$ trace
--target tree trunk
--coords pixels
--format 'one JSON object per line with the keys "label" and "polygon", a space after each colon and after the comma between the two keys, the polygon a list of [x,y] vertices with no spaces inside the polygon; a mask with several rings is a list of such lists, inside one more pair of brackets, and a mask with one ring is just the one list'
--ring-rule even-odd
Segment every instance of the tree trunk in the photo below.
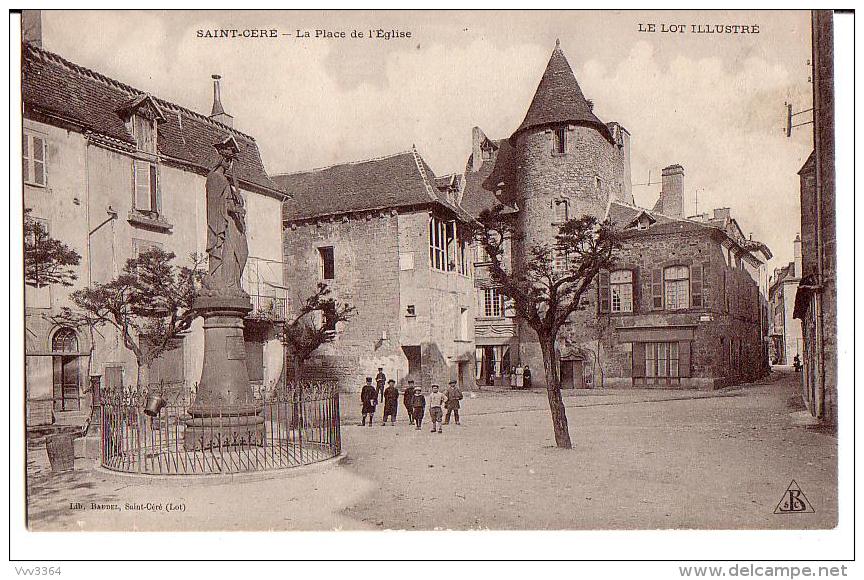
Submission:
{"label": "tree trunk", "polygon": [[300,356],[292,356],[293,375],[295,383],[299,383],[302,379],[302,375],[303,361]]}
{"label": "tree trunk", "polygon": [[136,379],[138,388],[149,387],[148,381],[149,383],[150,371],[149,364],[142,361],[138,361],[137,375]]}
{"label": "tree trunk", "polygon": [[547,385],[547,395],[549,403],[555,437],[557,447],[561,448],[570,449],[572,445],[568,429],[568,423],[560,387],[560,380],[558,356],[555,350],[555,338],[539,336]]}

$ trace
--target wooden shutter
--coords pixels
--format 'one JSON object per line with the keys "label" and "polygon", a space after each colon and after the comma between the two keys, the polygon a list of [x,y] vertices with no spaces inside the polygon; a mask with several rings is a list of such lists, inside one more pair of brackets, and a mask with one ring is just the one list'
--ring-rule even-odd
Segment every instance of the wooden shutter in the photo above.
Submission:
{"label": "wooden shutter", "polygon": [[641,290],[639,276],[639,268],[634,268],[631,270],[632,274],[632,311],[634,314],[640,311]]}
{"label": "wooden shutter", "polygon": [[654,269],[652,272],[651,288],[652,286],[652,310],[663,310],[663,273],[662,269]]}
{"label": "wooden shutter", "polygon": [[145,161],[135,160],[133,163],[134,199],[135,209],[143,211],[151,211],[150,181],[149,164]]}
{"label": "wooden shutter", "polygon": [[33,167],[33,182],[40,185],[46,185],[45,157],[45,142],[43,138],[32,136],[32,143]]}
{"label": "wooden shutter", "polygon": [[634,342],[632,345],[632,377],[637,378],[645,377],[645,355],[646,343],[638,343]]}
{"label": "wooden shutter", "polygon": [[608,271],[603,270],[598,273],[598,277],[599,307],[600,313],[608,313],[610,310],[610,275]]}
{"label": "wooden shutter", "polygon": [[710,267],[710,263],[706,260],[702,265],[702,297],[703,307],[710,308],[711,306],[710,297],[711,297],[709,277]]}
{"label": "wooden shutter", "polygon": [[679,377],[691,377],[691,341],[681,341],[679,344]]}
{"label": "wooden shutter", "polygon": [[24,132],[22,148],[23,154],[23,163],[22,170],[23,180],[25,183],[31,181],[30,170],[30,165],[31,155],[30,151],[31,143],[30,135]]}
{"label": "wooden shutter", "polygon": [[149,164],[149,178],[150,204],[151,210],[161,214],[161,198],[158,180],[158,167],[154,164]]}
{"label": "wooden shutter", "polygon": [[691,267],[690,276],[691,290],[691,306],[694,308],[699,308],[703,307],[703,281],[702,266],[700,265],[696,264]]}

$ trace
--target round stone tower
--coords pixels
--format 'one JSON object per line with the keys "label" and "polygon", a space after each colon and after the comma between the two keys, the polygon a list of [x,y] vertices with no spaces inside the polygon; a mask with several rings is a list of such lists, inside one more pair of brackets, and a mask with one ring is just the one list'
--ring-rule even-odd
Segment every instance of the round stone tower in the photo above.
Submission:
{"label": "round stone tower", "polygon": [[[633,203],[629,174],[629,134],[617,123],[605,124],[593,114],[593,104],[585,98],[560,46],[557,42],[524,120],[509,139],[509,144],[513,149],[513,161],[510,179],[505,185],[507,197],[518,206],[517,221],[518,239],[514,241],[512,254],[514,270],[519,270],[535,244],[554,244],[561,222],[588,214],[603,220],[611,200]],[[545,384],[542,355],[534,333],[523,320],[519,325],[519,361],[530,365],[535,386]],[[563,329],[559,337],[567,336],[573,343],[580,344],[589,340],[595,317],[592,311],[586,310],[573,314],[582,318]]]}
{"label": "round stone tower", "polygon": [[623,149],[610,128],[594,115],[592,103],[585,98],[560,47],[557,43],[523,122],[509,139],[514,151],[515,166],[510,195],[519,208],[518,227],[523,237],[522,245],[527,248],[536,243],[553,243],[559,224],[569,218],[591,215],[602,218],[606,213],[610,198],[620,199],[622,184],[617,166],[622,163]]}

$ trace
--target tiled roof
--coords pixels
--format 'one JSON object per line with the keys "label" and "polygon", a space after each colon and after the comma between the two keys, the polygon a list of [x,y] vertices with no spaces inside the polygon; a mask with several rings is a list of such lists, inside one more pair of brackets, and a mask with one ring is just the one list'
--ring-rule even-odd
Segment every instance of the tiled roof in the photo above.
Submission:
{"label": "tiled roof", "polygon": [[[25,44],[23,49],[22,78],[22,92],[25,114],[49,122],[61,122],[134,148],[135,141],[119,112],[144,99],[146,93],[71,62],[55,54],[31,44]],[[200,114],[161,99],[152,98],[166,120],[158,125],[157,145],[159,154],[191,166],[199,173],[206,174],[220,159],[213,145],[233,135],[240,149],[237,163],[238,177],[242,185],[256,186],[273,194],[282,194],[279,188],[267,175],[254,138]]]}
{"label": "tiled roof", "polygon": [[[473,171],[473,153],[468,159],[465,171],[465,183],[461,204],[464,209],[474,216],[478,216],[483,210],[492,208],[500,204],[507,206],[512,204],[513,200],[508,196],[508,191],[512,191],[508,186],[513,184],[513,149],[508,140],[491,140],[483,136],[492,146],[489,159],[484,159],[477,170]],[[495,194],[501,189],[500,195]]]}
{"label": "tiled roof", "polygon": [[314,170],[273,176],[274,181],[293,198],[283,205],[283,219],[289,221],[364,211],[436,204],[444,206],[464,221],[472,221],[471,216],[447,199],[446,195],[435,186],[436,176],[415,149],[380,158],[336,165]]}
{"label": "tiled roof", "polygon": [[523,122],[510,138],[511,144],[515,144],[517,135],[530,128],[556,124],[569,123],[592,126],[611,142],[613,138],[608,126],[593,114],[592,109],[585,97],[560,46],[557,42]]}

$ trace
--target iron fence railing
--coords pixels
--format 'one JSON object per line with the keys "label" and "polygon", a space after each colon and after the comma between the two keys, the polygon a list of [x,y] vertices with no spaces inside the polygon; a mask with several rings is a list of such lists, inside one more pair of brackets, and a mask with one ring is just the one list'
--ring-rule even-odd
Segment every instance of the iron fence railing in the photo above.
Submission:
{"label": "iron fence railing", "polygon": [[[208,445],[190,445],[185,436],[187,423],[191,418],[187,411],[195,395],[186,391],[167,393],[145,388],[121,389],[103,392],[101,398],[101,466],[111,470],[131,473],[163,475],[227,474],[287,468],[309,464],[335,457],[341,453],[339,394],[336,384],[322,383],[304,383],[262,393],[256,401],[256,415],[264,420],[262,437],[225,437],[225,425],[230,425],[234,414],[230,406],[219,409],[210,422],[212,433],[207,437]],[[157,414],[150,416],[145,411],[154,409],[152,395],[160,394],[164,400]]]}

